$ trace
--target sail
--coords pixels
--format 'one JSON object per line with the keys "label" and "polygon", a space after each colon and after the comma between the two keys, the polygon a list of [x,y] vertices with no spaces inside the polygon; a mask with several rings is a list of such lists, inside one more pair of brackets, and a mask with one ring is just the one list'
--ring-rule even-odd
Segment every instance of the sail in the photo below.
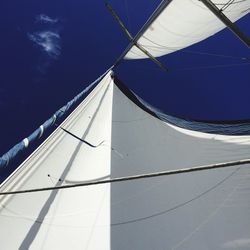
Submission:
{"label": "sail", "polygon": [[[83,189],[65,190],[55,190],[47,192],[16,195],[1,197],[0,228],[1,249],[68,249],[98,249],[99,245],[103,249],[109,249],[110,227],[110,184],[103,186],[88,187]],[[76,183],[92,180],[109,178],[110,174],[111,138],[111,128],[112,86],[109,73],[101,82],[76,109],[34,153],[11,175],[1,187],[1,191],[14,190],[54,186]],[[85,142],[76,138],[82,138]]]}
{"label": "sail", "polygon": [[[203,40],[213,35],[226,27],[201,1],[185,0],[173,0],[171,1],[165,1],[165,6],[152,22],[150,23],[149,27],[144,27],[136,39],[137,43],[155,57],[162,56],[187,47]],[[233,22],[234,22],[250,12],[250,1],[236,1],[214,0],[212,1],[216,6],[217,8],[221,10],[223,14]],[[132,47],[125,56],[126,59],[137,59],[148,58],[145,54],[135,46]]]}
{"label": "sail", "polygon": [[[249,210],[250,206],[250,165],[245,165],[228,168],[133,181],[74,188],[4,196],[0,196],[0,232],[1,248],[6,249],[118,249],[122,250],[135,249],[141,250],[164,249],[223,249],[240,244],[244,247],[249,246],[250,224]],[[183,168],[249,158],[250,136],[237,136],[210,134],[178,127],[160,119],[137,99],[135,95],[117,79],[112,77],[110,72],[68,118],[58,128],[2,185],[0,191],[21,190],[34,188],[82,183],[91,180],[102,180],[131,175]]]}

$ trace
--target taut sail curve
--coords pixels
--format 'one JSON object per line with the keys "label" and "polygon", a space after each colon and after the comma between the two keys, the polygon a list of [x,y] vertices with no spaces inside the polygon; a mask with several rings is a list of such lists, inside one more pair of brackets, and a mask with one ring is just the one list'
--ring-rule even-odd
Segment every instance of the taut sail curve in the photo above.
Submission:
{"label": "taut sail curve", "polygon": [[[98,249],[99,243],[105,249],[110,249],[110,231],[109,227],[110,221],[110,185],[81,189],[75,189],[69,192],[62,192],[58,190],[15,196],[0,196],[0,232],[1,248],[10,250],[45,249]],[[60,186],[69,183],[75,183],[98,179],[110,178],[111,143],[112,87],[112,80],[109,72],[87,97],[39,148],[1,185],[1,191],[27,189],[37,187]],[[65,132],[64,129],[71,133]],[[88,144],[96,146],[92,147]]]}
{"label": "taut sail curve", "polygon": [[[163,1],[168,3],[146,30],[142,30],[142,31],[136,42],[142,47],[155,57],[159,57],[179,50],[201,41],[211,36],[225,28],[225,24],[214,15],[201,1],[195,0],[172,0],[167,1]],[[250,0],[237,1],[213,0],[212,3],[232,22],[234,22],[250,12]],[[125,59],[140,59],[147,58],[147,56],[135,46],[132,47],[125,56]]]}
{"label": "taut sail curve", "polygon": [[[249,165],[184,174],[158,178],[67,189],[45,191],[41,192],[0,196],[0,235],[1,247],[8,250],[25,249],[55,249],[122,250],[135,249],[139,250],[166,249],[190,250],[197,249],[224,249],[235,242],[242,241],[245,246],[249,243],[250,227],[249,211],[250,203],[250,170]],[[250,136],[235,136],[204,133],[178,127],[160,119],[136,100],[136,97],[109,72],[88,96],[58,128],[0,187],[0,192],[65,185],[73,183],[81,183],[92,180],[102,180],[125,176],[175,169],[249,158]],[[209,234],[209,240],[204,243]]]}

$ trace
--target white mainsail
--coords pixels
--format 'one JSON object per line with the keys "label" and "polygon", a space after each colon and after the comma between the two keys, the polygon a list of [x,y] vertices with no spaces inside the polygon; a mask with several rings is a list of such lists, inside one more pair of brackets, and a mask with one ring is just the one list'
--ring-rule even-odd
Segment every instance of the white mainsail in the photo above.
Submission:
{"label": "white mainsail", "polygon": [[[203,40],[213,35],[226,27],[201,1],[195,0],[172,0],[161,12],[148,28],[143,32],[137,41],[139,45],[149,52],[152,56],[157,57],[165,55],[187,47]],[[250,12],[250,0],[236,1],[214,0],[212,2],[220,9],[222,9],[225,16],[234,22]],[[145,54],[134,45],[128,52],[125,57],[127,59],[137,59],[148,58]]]}
{"label": "white mainsail", "polygon": [[[138,249],[181,249],[185,250],[202,249],[226,249],[241,243],[242,247],[249,248],[250,222],[249,212],[250,206],[250,165],[229,168],[134,181],[24,194],[0,196],[0,240],[2,249],[108,249],[118,250]],[[135,101],[135,96],[118,82],[114,83],[110,72],[69,117],[61,126],[66,130],[94,146],[94,148],[59,128],[1,185],[0,192],[69,184],[102,179],[161,171],[248,158],[250,147],[250,136],[229,136],[203,133],[176,127],[155,117]]]}

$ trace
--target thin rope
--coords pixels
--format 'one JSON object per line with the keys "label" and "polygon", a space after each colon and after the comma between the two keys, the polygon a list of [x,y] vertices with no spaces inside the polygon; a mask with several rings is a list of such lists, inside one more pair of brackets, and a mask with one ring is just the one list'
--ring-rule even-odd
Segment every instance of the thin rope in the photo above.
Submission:
{"label": "thin rope", "polygon": [[181,50],[178,52],[185,53],[186,53],[198,55],[211,56],[225,58],[229,58],[243,60],[250,60],[250,58],[246,57],[235,56],[231,55],[227,55],[214,53],[204,52],[199,51],[185,50]]}
{"label": "thin rope", "polygon": [[223,6],[220,8],[220,12],[221,10],[222,12],[226,10],[229,6],[241,3],[247,1],[245,0],[238,0],[240,1],[232,0],[228,0],[228,2],[226,3],[213,3],[217,6]]}
{"label": "thin rope", "polygon": [[218,65],[206,66],[194,67],[184,68],[180,68],[172,71],[183,71],[190,70],[205,69],[209,69],[224,68],[233,67],[246,66],[250,65],[250,63],[243,63],[239,64],[224,64]]}
{"label": "thin rope", "polygon": [[250,164],[250,159],[244,159],[242,160],[234,161],[222,163],[212,164],[189,168],[184,168],[176,170],[168,170],[160,172],[156,172],[145,174],[113,178],[113,179],[94,181],[88,181],[71,185],[58,186],[42,188],[30,189],[14,191],[1,192],[0,195],[20,194],[27,193],[32,193],[46,191],[64,189],[74,188],[78,187],[89,186],[104,184],[111,183],[129,181],[143,179],[156,177],[172,175],[200,171],[215,169],[224,168],[228,167],[241,165]]}
{"label": "thin rope", "polygon": [[[114,18],[117,22],[118,24],[126,35],[130,42],[131,43],[136,47],[142,52],[146,55],[155,63],[164,71],[168,71],[168,70],[164,64],[163,64],[150,53],[142,46],[137,42],[136,42],[131,34],[125,26],[124,24],[114,10],[107,2],[105,5],[106,7],[110,12]],[[114,64],[114,68],[115,67],[119,64],[119,60],[118,58]]]}
{"label": "thin rope", "polygon": [[201,55],[208,56],[212,56],[224,58],[229,58],[243,60],[250,60],[250,58],[241,56],[225,55],[224,54],[212,53],[199,51],[195,51],[186,49],[182,49],[181,47],[171,47],[164,45],[158,43],[144,36],[142,37],[147,40],[153,44],[155,45],[148,45],[144,47],[148,48],[159,49],[159,48],[166,49],[170,50],[174,52],[175,52],[177,49],[179,53],[185,53]]}
{"label": "thin rope", "polygon": [[[231,5],[236,4],[247,1],[248,0],[239,0],[237,1],[233,0],[233,3],[230,4],[233,4]],[[217,6],[217,5],[220,6],[222,5],[223,6],[226,4],[224,3],[215,3],[217,2],[213,3]],[[232,0],[228,0],[230,1]]]}
{"label": "thin rope", "polygon": [[[172,0],[163,0],[152,14],[146,22],[141,29],[136,35],[133,39],[128,45],[120,56],[116,61],[114,65],[114,67],[117,67],[123,60],[126,55],[131,49],[138,41],[141,36],[148,28],[152,23],[160,14],[162,11]],[[150,57],[148,52],[148,54],[146,55]],[[144,48],[142,47],[141,47],[142,49]],[[145,54],[145,49],[144,52]],[[151,58],[152,59],[155,57]]]}
{"label": "thin rope", "polygon": [[130,31],[132,27],[131,24],[129,13],[128,3],[127,0],[124,0],[125,13],[127,18],[128,23],[128,27]]}
{"label": "thin rope", "polygon": [[111,226],[117,226],[129,224],[141,221],[143,221],[157,217],[167,214],[167,213],[175,211],[175,210],[183,207],[203,197],[211,192],[220,186],[224,183],[236,173],[240,168],[240,165],[239,167],[227,176],[213,186],[205,190],[205,191],[190,199],[180,203],[174,206],[162,211],[160,211],[150,215],[138,218],[130,219],[130,220],[112,223]]}
{"label": "thin rope", "polygon": [[[181,68],[172,69],[172,72],[185,71],[190,71],[199,69],[201,70],[212,69],[227,68],[234,67],[249,66],[250,64],[250,63],[241,63],[237,64],[222,64],[218,65],[202,66],[193,67]],[[160,71],[160,70],[157,66],[156,68],[140,66],[136,65],[137,68],[140,69],[150,71]]]}
{"label": "thin rope", "polygon": [[232,3],[233,5],[234,0],[228,0],[228,2],[223,5],[221,9],[220,7],[220,11],[222,11],[222,12],[228,8]]}
{"label": "thin rope", "polygon": [[[196,233],[210,221],[222,208],[226,203],[232,196],[235,192],[238,187],[239,183],[236,187],[235,185],[232,190],[227,194],[225,198],[215,209],[215,210],[210,213],[204,220],[199,223],[199,225],[195,227],[193,231],[189,232],[188,233],[182,240],[173,247],[172,246],[171,250],[175,250],[179,248],[185,242],[186,242]],[[236,172],[238,170],[237,168]]]}

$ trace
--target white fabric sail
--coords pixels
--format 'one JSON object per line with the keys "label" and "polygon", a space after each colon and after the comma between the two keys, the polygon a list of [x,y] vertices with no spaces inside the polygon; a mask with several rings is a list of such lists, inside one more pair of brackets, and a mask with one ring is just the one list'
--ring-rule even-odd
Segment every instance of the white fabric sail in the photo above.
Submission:
{"label": "white fabric sail", "polygon": [[[201,1],[195,0],[172,0],[162,11],[152,23],[140,36],[137,41],[137,43],[155,57],[162,56],[187,47],[203,40],[213,35],[226,27]],[[212,0],[213,3],[220,9],[224,7],[223,13],[233,22],[234,22],[250,12],[250,0],[236,1]],[[147,56],[140,50],[137,47],[133,46],[128,52],[125,57],[127,59],[138,59],[147,58]]]}
{"label": "white fabric sail", "polygon": [[[0,228],[1,249],[15,250],[20,249],[92,249],[110,249],[110,184],[103,186],[88,187],[85,189],[63,190],[1,197]],[[111,119],[113,87],[109,73],[102,81],[63,123],[61,127],[92,144],[98,146],[95,148],[91,147],[59,128],[27,159],[1,187],[1,191],[35,188],[69,184],[82,182],[90,180],[110,178],[111,138]]]}
{"label": "white fabric sail", "polygon": [[[0,234],[1,248],[10,250],[23,249],[86,249],[90,250],[103,249],[122,250],[135,249],[139,250],[166,249],[181,249],[185,250],[202,249],[225,249],[241,244],[243,250],[249,247],[250,241],[250,165],[149,179],[68,189],[4,196],[0,196]],[[182,168],[249,158],[250,136],[230,136],[202,133],[176,127],[155,117],[145,108],[137,102],[135,96],[119,82],[114,82],[110,72],[66,120],[61,127],[96,147],[92,147],[72,136],[59,128],[1,185],[0,192],[85,182],[89,180],[96,180]]]}

